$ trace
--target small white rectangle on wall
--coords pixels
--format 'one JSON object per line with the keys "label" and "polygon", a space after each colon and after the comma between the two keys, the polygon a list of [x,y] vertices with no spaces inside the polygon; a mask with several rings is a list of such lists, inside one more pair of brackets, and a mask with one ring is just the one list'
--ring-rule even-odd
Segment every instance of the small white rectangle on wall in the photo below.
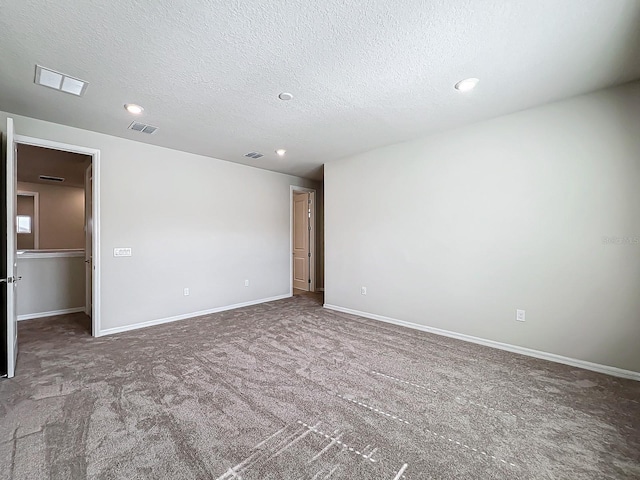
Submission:
{"label": "small white rectangle on wall", "polygon": [[116,247],[118,248],[114,248],[114,257],[128,257],[132,256],[132,249],[129,247]]}

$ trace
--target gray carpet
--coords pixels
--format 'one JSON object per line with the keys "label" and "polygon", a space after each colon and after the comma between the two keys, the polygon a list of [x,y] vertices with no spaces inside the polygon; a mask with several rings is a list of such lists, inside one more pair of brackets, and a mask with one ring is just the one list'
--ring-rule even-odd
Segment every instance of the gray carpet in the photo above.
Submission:
{"label": "gray carpet", "polygon": [[640,384],[322,309],[318,300],[310,295],[299,297],[97,339],[88,336],[88,319],[80,314],[19,323],[20,353],[17,378],[0,381],[0,477],[15,479],[338,479],[571,479],[640,478]]}

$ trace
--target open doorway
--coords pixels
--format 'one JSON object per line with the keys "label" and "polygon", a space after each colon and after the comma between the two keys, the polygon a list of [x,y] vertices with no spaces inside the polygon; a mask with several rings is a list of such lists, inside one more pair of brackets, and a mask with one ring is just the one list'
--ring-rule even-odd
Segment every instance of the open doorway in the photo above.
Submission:
{"label": "open doorway", "polygon": [[[18,363],[18,316],[22,320],[64,315],[77,310],[78,314],[87,315],[85,332],[95,336],[100,336],[100,176],[100,150],[15,134],[12,118],[8,118],[2,159],[3,180],[0,184],[1,219],[0,224],[0,293],[2,301],[0,316],[0,337],[2,348],[0,363],[0,376],[14,377]],[[63,197],[73,198],[74,212],[51,209]],[[53,185],[64,183],[68,179],[67,185],[76,191],[50,190]],[[64,162],[55,166],[54,156],[74,158],[66,163],[77,164],[73,168]],[[75,305],[57,309],[56,302],[72,298]],[[33,312],[21,311],[25,303],[31,306]],[[68,274],[63,278],[54,273],[58,270]],[[30,288],[25,282],[33,282]],[[43,286],[42,282],[48,279],[48,283]],[[70,233],[71,223],[75,226]],[[45,260],[51,264],[44,265]]]}
{"label": "open doorway", "polygon": [[73,320],[84,331],[90,334],[92,330],[90,316],[91,294],[90,272],[92,235],[90,206],[92,157],[89,155],[16,142],[17,192],[17,270],[21,282],[17,291],[17,311],[18,321],[74,314]]}
{"label": "open doorway", "polygon": [[316,261],[316,190],[307,188],[291,186],[291,208],[291,295],[298,295],[316,291],[315,265]]}
{"label": "open doorway", "polygon": [[13,134],[13,120],[8,118],[3,171],[6,180],[2,189],[2,236],[7,240],[2,243],[1,281],[3,302],[2,317],[2,374],[11,377],[15,375],[18,358],[18,320],[46,321],[65,315],[76,315],[73,321],[82,323],[85,334],[100,336],[99,241],[99,150]]}

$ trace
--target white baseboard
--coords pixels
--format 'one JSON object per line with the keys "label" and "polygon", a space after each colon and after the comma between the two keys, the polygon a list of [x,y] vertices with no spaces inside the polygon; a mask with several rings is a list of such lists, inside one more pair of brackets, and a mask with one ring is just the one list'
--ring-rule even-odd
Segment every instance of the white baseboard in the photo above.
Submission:
{"label": "white baseboard", "polygon": [[97,337],[120,333],[147,327],[173,322],[177,321],[211,314],[234,309],[278,300],[291,297],[291,294],[287,294],[261,299],[246,302],[195,312],[169,317],[118,327],[102,330],[96,335]]}
{"label": "white baseboard", "polygon": [[17,320],[20,321],[33,319],[68,314],[81,312],[85,312],[85,308],[83,305],[82,307],[78,307],[46,312],[34,313],[30,314],[18,315]]}
{"label": "white baseboard", "polygon": [[426,332],[457,339],[494,348],[537,358],[581,368],[618,377],[640,381],[640,372],[636,372],[615,367],[590,362],[518,346],[481,338],[459,333],[414,323],[379,315],[351,309],[329,304],[323,304],[324,308],[402,326]]}

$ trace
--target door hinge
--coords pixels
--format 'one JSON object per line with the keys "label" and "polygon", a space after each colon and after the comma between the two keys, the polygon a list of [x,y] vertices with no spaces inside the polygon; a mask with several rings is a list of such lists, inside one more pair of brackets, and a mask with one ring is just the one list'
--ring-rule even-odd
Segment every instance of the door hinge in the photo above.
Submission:
{"label": "door hinge", "polygon": [[309,285],[311,283],[311,279],[309,277],[308,281]]}
{"label": "door hinge", "polygon": [[309,252],[308,255],[309,259],[311,256],[311,252]]}

